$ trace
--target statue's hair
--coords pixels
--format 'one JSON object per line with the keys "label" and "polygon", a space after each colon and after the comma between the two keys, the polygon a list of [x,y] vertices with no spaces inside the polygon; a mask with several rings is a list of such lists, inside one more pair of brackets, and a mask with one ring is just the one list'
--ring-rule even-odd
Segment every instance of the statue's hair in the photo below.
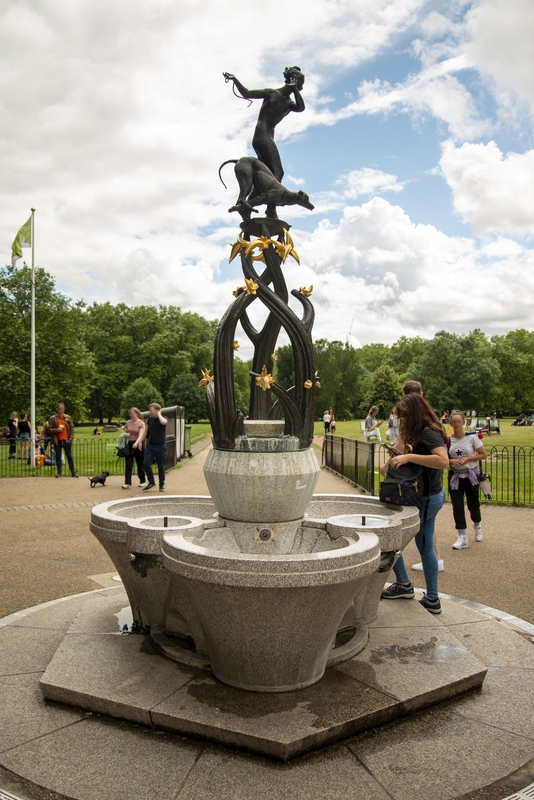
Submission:
{"label": "statue's hair", "polygon": [[291,67],[286,67],[284,70],[284,76],[286,83],[289,83],[292,77],[299,76],[301,77],[303,82],[304,82],[305,77],[301,70],[299,66],[295,65]]}

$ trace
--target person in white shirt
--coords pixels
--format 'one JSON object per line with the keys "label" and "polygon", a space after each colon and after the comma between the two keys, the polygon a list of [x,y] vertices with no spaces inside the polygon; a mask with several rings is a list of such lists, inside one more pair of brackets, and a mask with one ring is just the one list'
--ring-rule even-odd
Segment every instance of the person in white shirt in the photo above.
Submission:
{"label": "person in white shirt", "polygon": [[449,480],[449,489],[453,510],[454,521],[458,534],[458,540],[451,546],[456,550],[468,548],[467,527],[464,503],[464,497],[467,505],[474,528],[475,541],[482,541],[481,515],[479,495],[478,463],[488,457],[481,439],[475,434],[467,434],[465,428],[465,417],[463,412],[455,410],[450,414],[450,422],[453,432],[448,441],[448,447],[450,463]]}
{"label": "person in white shirt", "polygon": [[325,433],[330,433],[331,418],[330,414],[328,410],[324,411],[323,420]]}

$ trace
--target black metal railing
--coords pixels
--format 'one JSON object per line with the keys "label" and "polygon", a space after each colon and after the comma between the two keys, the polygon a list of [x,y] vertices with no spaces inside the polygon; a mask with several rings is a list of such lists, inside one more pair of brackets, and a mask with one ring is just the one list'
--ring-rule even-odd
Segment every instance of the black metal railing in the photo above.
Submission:
{"label": "black metal railing", "polygon": [[[121,431],[118,427],[116,436],[74,436],[72,451],[75,468],[79,475],[91,477],[106,471],[111,475],[119,475],[124,473],[125,467],[124,459],[118,457],[116,443]],[[17,440],[15,458],[9,458],[10,452],[9,440],[2,438],[0,442],[0,477],[53,476],[57,471],[54,450],[48,441],[44,457],[37,458],[35,470],[31,469],[27,455],[21,455],[21,443]],[[166,435],[167,446],[166,469],[171,469],[184,456],[184,429],[185,421],[184,408],[176,406],[161,410],[168,419]],[[63,464],[63,472],[68,473],[68,464]],[[148,417],[148,411],[143,416]]]}
{"label": "black metal railing", "polygon": [[375,478],[376,464],[376,444],[359,440],[327,434],[324,438],[323,447],[323,464],[344,477],[370,494],[375,494],[375,487],[378,488],[378,484]]}
{"label": "black metal railing", "polygon": [[[534,505],[534,446],[504,445],[486,445],[487,459],[480,463],[480,470],[488,475],[492,496],[489,500],[481,494],[481,501],[507,505]],[[389,458],[388,452],[382,445],[328,434],[324,437],[323,452],[323,464],[372,494],[377,494],[381,478],[380,469]],[[447,480],[443,485],[448,495]]]}

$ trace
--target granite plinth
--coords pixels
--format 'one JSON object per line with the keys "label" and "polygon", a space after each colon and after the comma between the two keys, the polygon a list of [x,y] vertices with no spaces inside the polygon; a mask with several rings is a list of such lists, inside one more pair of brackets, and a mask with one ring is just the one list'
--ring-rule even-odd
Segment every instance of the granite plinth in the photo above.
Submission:
{"label": "granite plinth", "polygon": [[[71,705],[217,743],[241,748],[284,761],[412,713],[446,699],[451,699],[482,685],[487,669],[450,632],[416,602],[400,604],[381,602],[377,621],[370,627],[370,643],[363,656],[327,670],[323,679],[313,686],[287,694],[251,694],[222,684],[205,671],[176,665],[155,655],[148,638],[143,634],[118,635],[117,619],[127,599],[123,592],[112,592],[104,614],[101,598],[89,598],[41,679],[41,689],[45,697]],[[81,634],[80,627],[90,628],[90,632]],[[90,623],[94,606],[95,623]]]}
{"label": "granite plinth", "polygon": [[273,438],[281,436],[284,432],[285,424],[285,420],[254,420],[246,419],[243,423],[244,430],[247,437],[252,437]]}
{"label": "granite plinth", "polygon": [[236,451],[213,450],[209,452],[204,467],[204,475],[217,510],[224,519],[248,522],[284,522],[299,519],[303,517],[316,485],[320,469],[316,456],[311,449],[292,452],[249,453]]}

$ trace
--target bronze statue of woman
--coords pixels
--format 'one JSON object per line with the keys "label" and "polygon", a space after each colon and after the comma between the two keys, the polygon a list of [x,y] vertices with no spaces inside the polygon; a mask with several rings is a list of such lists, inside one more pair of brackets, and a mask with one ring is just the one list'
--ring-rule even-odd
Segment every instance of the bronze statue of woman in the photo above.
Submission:
{"label": "bronze statue of woman", "polygon": [[226,81],[232,81],[235,88],[244,99],[263,99],[252,141],[253,147],[260,161],[264,163],[271,171],[276,179],[281,183],[284,173],[279,152],[274,140],[275,126],[292,111],[301,112],[305,110],[305,105],[300,92],[304,86],[305,76],[297,65],[284,70],[285,85],[278,89],[269,89],[249,90],[233,75],[229,73],[223,73]]}

